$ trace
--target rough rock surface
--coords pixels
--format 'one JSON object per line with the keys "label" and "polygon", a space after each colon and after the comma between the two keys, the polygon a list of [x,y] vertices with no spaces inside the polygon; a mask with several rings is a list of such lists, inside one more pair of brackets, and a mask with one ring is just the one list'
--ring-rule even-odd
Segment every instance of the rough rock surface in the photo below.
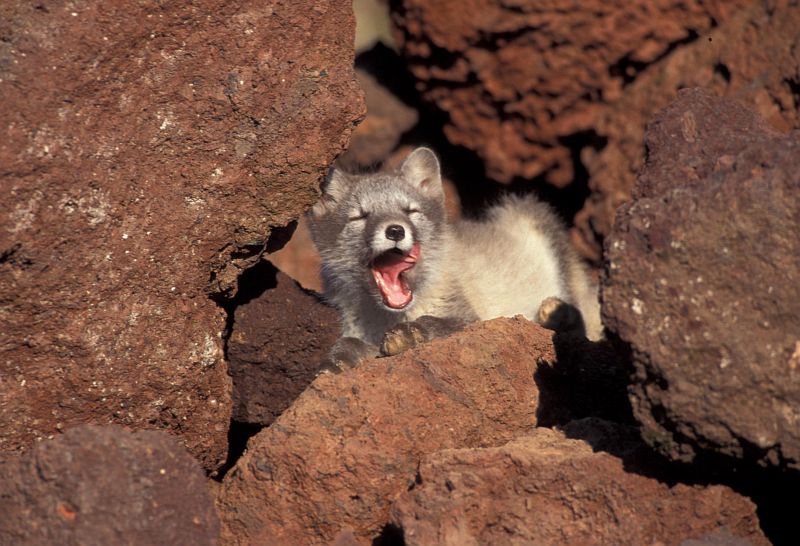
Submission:
{"label": "rough rock surface", "polygon": [[754,543],[749,540],[732,535],[728,531],[723,529],[721,531],[710,533],[694,539],[690,539],[682,542],[679,546],[753,546]]}
{"label": "rough rock surface", "polygon": [[0,450],[19,450],[67,425],[83,422],[116,423],[174,431],[208,470],[224,460],[230,401],[230,381],[226,374],[221,336],[226,316],[209,297],[233,294],[240,269],[255,260],[274,227],[285,226],[316,199],[319,178],[345,143],[363,108],[352,70],[354,21],[349,4],[327,1],[309,3],[201,0],[191,3],[134,2],[2,2],[0,11],[0,259]]}
{"label": "rough rock surface", "polygon": [[338,316],[335,310],[321,303],[317,297],[305,292],[291,279],[268,264],[269,268],[259,268],[263,281],[274,285],[252,300],[236,308],[232,330],[228,343],[229,370],[233,380],[233,420],[269,426],[315,378],[321,362],[340,335]]}
{"label": "rough rock surface", "polygon": [[6,456],[1,472],[0,489],[0,543],[9,545],[78,544],[92,546],[119,544],[149,546],[155,544],[185,544],[208,545],[218,544],[219,522],[205,476],[198,464],[172,436],[160,431],[143,431],[132,433],[116,426],[83,426],[67,431],[63,436],[40,443],[22,456]]}
{"label": "rough rock surface", "polygon": [[573,161],[569,141],[592,129],[600,111],[622,95],[622,90],[648,66],[665,56],[675,47],[695,38],[751,0],[720,2],[662,0],[631,2],[590,1],[577,4],[570,0],[539,2],[527,0],[450,0],[434,2],[423,0],[398,0],[392,3],[398,42],[422,88],[425,97],[450,116],[444,132],[452,142],[475,151],[485,161],[490,178],[506,183],[520,177],[528,179],[542,175],[551,183],[561,187],[573,180]]}
{"label": "rough rock surface", "polygon": [[599,151],[590,146],[584,149],[581,158],[589,173],[590,196],[575,220],[576,238],[586,256],[599,261],[602,250],[600,241],[610,233],[616,208],[630,197],[636,175],[644,163],[644,136],[646,124],[656,112],[671,102],[680,88],[703,87],[719,95],[734,97],[752,107],[774,127],[782,131],[800,127],[800,45],[800,9],[785,2],[759,2],[737,13],[718,27],[691,44],[678,48],[667,57],[641,74],[626,88],[618,101],[600,113],[593,128],[598,140],[605,143]]}
{"label": "rough rock surface", "polygon": [[[418,481],[410,491],[402,495],[392,508],[392,522],[401,529],[406,545],[551,544],[648,544],[679,545],[683,540],[699,537],[722,528],[755,544],[770,544],[761,532],[753,503],[724,486],[693,487],[680,484],[671,487],[657,480],[626,471],[623,460],[606,453],[594,452],[589,442],[566,439],[562,433],[539,427],[528,436],[521,437],[501,447],[445,450],[426,457],[420,466]],[[628,434],[617,432],[626,442]]]}
{"label": "rough rock surface", "polygon": [[800,132],[785,136],[771,129],[766,122],[738,103],[697,90],[686,90],[651,122],[647,137],[648,161],[634,190],[638,199],[622,207],[607,245],[607,266],[602,291],[604,325],[631,346],[636,370],[632,394],[634,413],[643,426],[645,439],[672,457],[688,460],[701,449],[769,464],[800,468],[800,286],[794,276],[800,269],[800,179],[797,166],[800,155]]}
{"label": "rough rock surface", "polygon": [[421,455],[445,448],[498,446],[535,427],[538,393],[533,377],[539,360],[551,360],[554,356],[549,332],[522,318],[496,320],[472,326],[450,338],[439,339],[397,357],[370,360],[343,374],[321,376],[269,427],[250,440],[248,450],[224,480],[218,500],[225,544],[328,544],[340,533],[350,534],[362,543],[376,538],[387,521],[391,502],[413,482]]}

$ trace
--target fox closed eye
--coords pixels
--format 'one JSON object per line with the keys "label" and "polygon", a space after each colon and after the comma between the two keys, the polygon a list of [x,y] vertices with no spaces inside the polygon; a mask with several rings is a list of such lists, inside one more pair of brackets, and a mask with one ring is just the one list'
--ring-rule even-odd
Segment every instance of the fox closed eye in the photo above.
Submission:
{"label": "fox closed eye", "polygon": [[369,215],[369,213],[362,211],[358,211],[358,212],[353,214],[353,215],[348,216],[348,221],[352,222],[355,221],[366,220]]}
{"label": "fox closed eye", "polygon": [[420,211],[418,207],[414,205],[408,205],[403,209],[406,214],[419,213]]}

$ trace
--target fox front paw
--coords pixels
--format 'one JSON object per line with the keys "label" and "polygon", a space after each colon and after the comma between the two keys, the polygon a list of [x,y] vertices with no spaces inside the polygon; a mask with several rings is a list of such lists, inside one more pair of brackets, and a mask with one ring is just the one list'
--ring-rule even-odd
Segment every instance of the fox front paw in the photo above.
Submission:
{"label": "fox front paw", "polygon": [[414,322],[409,322],[396,325],[385,333],[380,350],[382,355],[387,356],[397,355],[410,349],[424,342],[427,338],[425,330],[418,324]]}
{"label": "fox front paw", "polygon": [[559,332],[582,332],[585,336],[585,326],[581,313],[575,306],[565,302],[557,297],[549,297],[542,301],[538,310],[536,320],[539,324],[546,328]]}
{"label": "fox front paw", "polygon": [[345,370],[356,367],[360,362],[367,358],[376,356],[378,352],[375,346],[369,344],[359,339],[350,337],[345,337],[338,340],[325,359],[321,364],[317,375],[327,372],[334,373],[339,373]]}

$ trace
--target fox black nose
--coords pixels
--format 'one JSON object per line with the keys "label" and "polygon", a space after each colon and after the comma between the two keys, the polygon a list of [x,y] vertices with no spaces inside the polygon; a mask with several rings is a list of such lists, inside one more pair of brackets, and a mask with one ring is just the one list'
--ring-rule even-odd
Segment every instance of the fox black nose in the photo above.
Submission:
{"label": "fox black nose", "polygon": [[386,228],[385,234],[387,239],[397,242],[403,240],[405,236],[405,231],[402,225],[391,225]]}

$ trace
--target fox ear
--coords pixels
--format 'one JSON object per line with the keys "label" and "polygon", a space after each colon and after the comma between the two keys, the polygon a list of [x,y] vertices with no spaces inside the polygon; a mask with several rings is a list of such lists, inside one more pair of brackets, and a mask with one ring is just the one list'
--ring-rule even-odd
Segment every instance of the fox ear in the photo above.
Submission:
{"label": "fox ear", "polygon": [[405,159],[400,168],[401,173],[406,180],[427,194],[435,195],[443,193],[441,175],[439,162],[434,152],[429,148],[421,147],[416,149]]}
{"label": "fox ear", "polygon": [[333,209],[336,205],[347,193],[350,181],[347,175],[338,169],[332,168],[329,172],[321,188],[323,193],[319,201],[311,208],[311,214],[315,217],[321,217]]}

